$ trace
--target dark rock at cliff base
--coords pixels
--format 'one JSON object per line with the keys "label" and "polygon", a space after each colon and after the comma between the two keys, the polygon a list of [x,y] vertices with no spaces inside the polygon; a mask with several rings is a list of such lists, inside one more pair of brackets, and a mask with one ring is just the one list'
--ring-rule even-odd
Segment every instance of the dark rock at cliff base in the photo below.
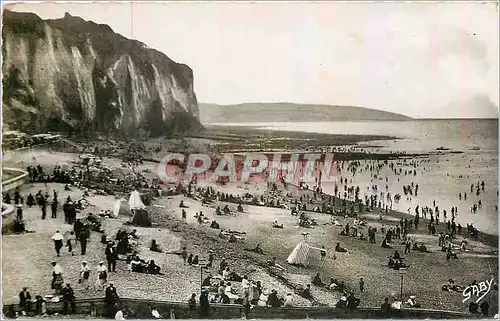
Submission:
{"label": "dark rock at cliff base", "polygon": [[151,137],[176,134],[203,128],[199,121],[198,103],[193,88],[193,73],[190,67],[174,62],[164,54],[138,41],[128,39],[114,32],[109,26],[88,21],[67,13],[62,19],[44,20],[31,13],[21,13],[5,10],[3,17],[3,122],[11,128],[33,133],[42,131],[93,132]]}

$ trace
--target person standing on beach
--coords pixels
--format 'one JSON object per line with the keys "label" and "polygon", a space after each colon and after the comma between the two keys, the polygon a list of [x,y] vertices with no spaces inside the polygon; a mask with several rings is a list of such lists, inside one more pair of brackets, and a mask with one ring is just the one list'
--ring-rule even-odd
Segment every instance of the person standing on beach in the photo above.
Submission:
{"label": "person standing on beach", "polygon": [[365,292],[364,291],[365,283],[363,278],[361,277],[359,281],[359,288],[361,293]]}
{"label": "person standing on beach", "polygon": [[108,272],[116,272],[116,262],[118,258],[117,248],[115,247],[114,243],[110,242],[107,246],[105,250],[105,254],[108,265]]}
{"label": "person standing on beach", "polygon": [[62,287],[63,283],[64,283],[62,274],[63,272],[61,266],[54,261],[52,263],[53,269],[52,276],[53,276],[51,284],[51,288],[54,290],[56,294],[59,294],[62,289]]}
{"label": "person standing on beach", "polygon": [[85,255],[86,253],[87,241],[90,236],[90,232],[89,228],[84,226],[80,232],[78,238],[80,242],[81,250],[81,255]]}
{"label": "person standing on beach", "polygon": [[40,196],[40,206],[42,213],[42,220],[45,220],[47,212],[46,214],[46,207],[47,203],[46,199],[42,196],[41,198]]}
{"label": "person standing on beach", "polygon": [[207,290],[203,290],[201,294],[199,299],[200,309],[200,314],[201,318],[208,318],[209,314],[210,304],[208,297],[208,292]]}
{"label": "person standing on beach", "polygon": [[184,265],[186,265],[188,255],[186,249],[186,247],[183,247],[183,250],[181,254],[182,258],[184,262]]}
{"label": "person standing on beach", "polygon": [[405,243],[405,247],[404,254],[409,254],[411,249],[411,241],[408,239],[410,238],[408,238]]}
{"label": "person standing on beach", "polygon": [[63,297],[63,304],[64,302],[63,308],[64,314],[68,314],[68,305],[69,305],[71,309],[71,313],[75,314],[75,300],[74,291],[72,287],[67,282],[66,287],[63,288],[61,292]]}
{"label": "person standing on beach", "polygon": [[57,218],[57,205],[58,207],[57,199],[54,199],[51,204],[51,218]]}
{"label": "person standing on beach", "polygon": [[88,290],[89,288],[89,283],[88,285],[90,274],[90,269],[86,261],[83,261],[82,264],[80,271],[80,278],[78,282],[85,286],[85,290]]}

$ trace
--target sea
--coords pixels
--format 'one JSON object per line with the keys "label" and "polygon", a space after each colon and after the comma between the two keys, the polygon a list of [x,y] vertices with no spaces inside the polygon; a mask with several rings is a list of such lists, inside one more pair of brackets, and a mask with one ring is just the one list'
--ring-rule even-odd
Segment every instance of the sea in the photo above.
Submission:
{"label": "sea", "polygon": [[[367,187],[376,184],[379,191],[386,191],[386,184],[391,195],[399,194],[402,196],[400,202],[392,205],[394,209],[413,214],[416,205],[432,207],[434,200],[442,213],[443,208],[448,212],[448,220],[451,216],[451,207],[458,207],[457,223],[464,225],[471,223],[480,230],[487,233],[498,235],[498,159],[498,119],[431,119],[406,121],[350,121],[275,123],[227,123],[210,125],[238,126],[253,127],[257,129],[333,134],[392,136],[398,139],[369,141],[358,143],[355,147],[371,152],[390,152],[429,153],[430,155],[419,159],[420,164],[417,168],[417,175],[396,176],[386,166],[379,174],[379,178],[374,180],[371,173],[365,172],[351,176],[343,173],[351,184],[360,186],[361,195],[374,193]],[[406,199],[403,193],[403,186],[413,183],[419,185],[418,196]],[[470,185],[483,182],[486,188],[476,196],[476,187],[471,194]],[[333,195],[334,182],[323,183],[322,190]],[[471,207],[481,199],[482,207],[475,213],[471,213]],[[468,198],[459,200],[458,193],[467,193]]]}

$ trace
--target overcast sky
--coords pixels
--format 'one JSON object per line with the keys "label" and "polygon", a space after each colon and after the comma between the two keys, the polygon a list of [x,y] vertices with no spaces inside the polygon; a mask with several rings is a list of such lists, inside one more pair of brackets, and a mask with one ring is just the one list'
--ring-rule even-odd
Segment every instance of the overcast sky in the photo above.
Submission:
{"label": "overcast sky", "polygon": [[487,103],[488,99],[498,106],[499,78],[499,50],[498,7],[493,3],[418,3],[172,3],[168,4],[154,3],[92,3],[80,4],[70,3],[16,4],[13,10],[34,12],[43,18],[60,18],[67,12],[98,23],[105,23],[124,36],[142,41],[150,47],[160,50],[175,61],[188,64],[194,71],[196,93],[200,102],[227,104],[247,102],[284,102],[353,105],[398,112],[417,117],[447,116],[454,117],[483,111],[466,102],[473,99]]}

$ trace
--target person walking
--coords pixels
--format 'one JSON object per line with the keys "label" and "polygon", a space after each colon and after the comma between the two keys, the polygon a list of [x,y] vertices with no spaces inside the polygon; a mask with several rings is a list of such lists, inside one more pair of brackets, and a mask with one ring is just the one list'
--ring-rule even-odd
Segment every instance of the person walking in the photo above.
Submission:
{"label": "person walking", "polygon": [[105,266],[103,261],[100,261],[98,264],[97,271],[96,288],[99,292],[100,291],[104,290],[104,287],[107,282],[107,270]]}
{"label": "person walking", "polygon": [[60,251],[63,246],[63,244],[64,236],[57,230],[55,234],[52,237],[52,238],[54,242],[54,247],[58,257],[60,257]]}
{"label": "person walking", "polygon": [[67,238],[67,242],[66,246],[68,247],[69,254],[70,252],[72,256],[76,255],[74,253],[74,246],[76,243],[76,237],[73,231],[72,230]]}
{"label": "person walking", "polygon": [[82,286],[84,286],[86,291],[89,290],[89,285],[90,269],[87,262],[83,260],[82,265],[80,271],[80,278],[78,282],[82,284]]}

